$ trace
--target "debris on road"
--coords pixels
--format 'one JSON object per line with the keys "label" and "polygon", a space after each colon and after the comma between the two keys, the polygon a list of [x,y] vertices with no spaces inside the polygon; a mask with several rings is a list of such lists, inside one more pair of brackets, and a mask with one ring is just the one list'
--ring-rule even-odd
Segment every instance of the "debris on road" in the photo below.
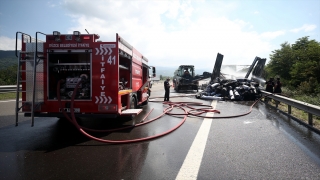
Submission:
{"label": "debris on road", "polygon": [[227,79],[222,80],[218,79],[216,83],[210,84],[208,84],[206,88],[203,91],[196,94],[196,98],[201,99],[223,100],[243,100],[247,101],[251,100],[255,100],[261,97],[261,91],[259,85],[257,82],[246,79],[229,80]]}
{"label": "debris on road", "polygon": [[[261,77],[266,60],[259,57],[255,58],[252,64],[249,68],[244,78],[235,78],[227,79],[226,74],[220,73],[223,57],[224,56],[218,53],[216,61],[210,82],[206,85],[202,85],[203,91],[196,94],[196,98],[200,99],[223,100],[235,100],[246,101],[255,100],[261,97],[261,90],[262,86],[260,84],[264,81]],[[248,78],[252,71],[251,79]]]}

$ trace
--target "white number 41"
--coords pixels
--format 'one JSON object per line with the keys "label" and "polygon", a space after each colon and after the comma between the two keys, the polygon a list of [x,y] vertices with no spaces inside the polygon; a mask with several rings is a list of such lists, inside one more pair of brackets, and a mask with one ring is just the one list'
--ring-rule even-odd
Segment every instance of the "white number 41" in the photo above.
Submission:
{"label": "white number 41", "polygon": [[110,55],[107,61],[111,66],[113,62],[113,65],[115,65],[116,61],[116,59],[114,55],[113,57],[111,56]]}

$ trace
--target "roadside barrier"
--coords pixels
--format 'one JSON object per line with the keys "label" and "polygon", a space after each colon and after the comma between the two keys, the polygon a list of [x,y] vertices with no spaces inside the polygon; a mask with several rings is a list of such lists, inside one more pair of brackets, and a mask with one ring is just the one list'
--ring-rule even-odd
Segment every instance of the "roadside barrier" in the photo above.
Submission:
{"label": "roadside barrier", "polygon": [[[265,91],[261,91],[263,96],[268,96],[276,101],[278,101],[287,105],[288,111],[288,113],[284,112],[280,110],[283,113],[292,117],[294,118],[292,119],[312,130],[320,134],[320,130],[314,127],[313,115],[320,117],[320,107],[300,101],[288,98],[288,97],[283,96],[275,94],[270,93]],[[308,123],[306,123],[299,119],[293,116],[292,115],[292,107],[294,107],[308,113]],[[276,104],[276,107],[279,111],[278,107],[278,104]]]}

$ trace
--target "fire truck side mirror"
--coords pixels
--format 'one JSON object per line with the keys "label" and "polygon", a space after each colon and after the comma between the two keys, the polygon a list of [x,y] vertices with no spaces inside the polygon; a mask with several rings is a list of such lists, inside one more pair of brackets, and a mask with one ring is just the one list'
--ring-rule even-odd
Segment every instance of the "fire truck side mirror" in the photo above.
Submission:
{"label": "fire truck side mirror", "polygon": [[152,71],[153,77],[156,77],[156,68],[154,67],[152,67]]}

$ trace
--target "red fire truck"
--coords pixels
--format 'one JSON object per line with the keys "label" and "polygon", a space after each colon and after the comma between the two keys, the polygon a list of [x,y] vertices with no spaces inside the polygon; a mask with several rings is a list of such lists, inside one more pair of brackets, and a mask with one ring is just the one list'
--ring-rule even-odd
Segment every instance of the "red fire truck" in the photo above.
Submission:
{"label": "red fire truck", "polygon": [[[74,31],[73,34],[61,34],[56,30],[51,34],[45,34],[40,32],[36,32],[36,38],[32,38],[30,35],[20,32],[16,32],[16,54],[19,65],[17,77],[16,122],[16,126],[18,122],[18,113],[22,112],[26,116],[32,117],[32,127],[34,123],[34,117],[63,117],[62,112],[70,113],[71,109],[74,112],[76,117],[95,117],[114,118],[120,116],[126,116],[131,117],[140,113],[142,109],[137,108],[138,105],[147,104],[150,93],[149,82],[150,84],[150,77],[155,77],[155,68],[148,66],[148,59],[116,33],[116,42],[105,42],[99,41],[99,35],[95,34],[82,34],[78,31]],[[17,41],[21,34],[22,44],[21,51],[17,51]],[[38,36],[45,37],[44,41],[39,41]],[[19,92],[22,92],[22,102],[19,97]],[[152,68],[152,75],[149,76],[149,72]],[[21,85],[21,89],[17,88]]]}

